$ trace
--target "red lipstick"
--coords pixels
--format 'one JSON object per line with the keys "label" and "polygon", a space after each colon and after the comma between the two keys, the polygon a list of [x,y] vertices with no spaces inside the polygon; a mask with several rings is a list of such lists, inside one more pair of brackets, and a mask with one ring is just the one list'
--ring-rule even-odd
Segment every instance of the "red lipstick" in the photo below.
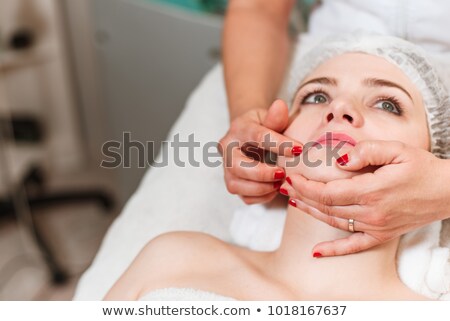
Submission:
{"label": "red lipstick", "polygon": [[314,145],[318,144],[325,145],[329,145],[334,146],[340,143],[341,142],[343,142],[352,146],[356,146],[356,141],[350,136],[346,134],[342,133],[328,132],[322,135],[316,140]]}

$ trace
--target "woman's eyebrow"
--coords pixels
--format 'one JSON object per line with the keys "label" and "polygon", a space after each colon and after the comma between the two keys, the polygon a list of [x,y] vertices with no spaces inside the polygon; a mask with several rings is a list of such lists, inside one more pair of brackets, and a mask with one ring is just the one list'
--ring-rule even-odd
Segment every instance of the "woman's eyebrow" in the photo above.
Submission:
{"label": "woman's eyebrow", "polygon": [[405,93],[411,100],[413,100],[411,96],[408,91],[399,85],[395,83],[388,80],[375,78],[366,78],[363,82],[364,85],[371,87],[393,87],[399,89]]}
{"label": "woman's eyebrow", "polygon": [[[402,87],[394,82],[388,80],[375,78],[367,78],[363,80],[363,84],[370,87],[391,87],[396,88],[402,91],[413,101],[412,97],[407,90]],[[319,77],[310,80],[302,84],[297,90],[294,96],[295,97],[300,90],[305,86],[313,83],[325,85],[337,86],[338,82],[336,78],[324,77]]]}
{"label": "woman's eyebrow", "polygon": [[317,77],[319,78],[315,78],[308,81],[299,86],[294,95],[294,97],[296,96],[301,89],[305,86],[309,84],[314,83],[325,85],[337,86],[338,82],[337,79],[328,77]]}

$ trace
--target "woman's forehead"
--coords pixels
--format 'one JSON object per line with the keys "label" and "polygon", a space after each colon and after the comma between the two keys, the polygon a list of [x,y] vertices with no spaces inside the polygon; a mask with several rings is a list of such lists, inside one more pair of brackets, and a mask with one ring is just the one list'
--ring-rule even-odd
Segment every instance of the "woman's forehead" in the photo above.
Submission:
{"label": "woman's forehead", "polygon": [[326,74],[335,73],[338,75],[350,75],[362,77],[367,77],[369,73],[373,76],[393,77],[406,82],[411,82],[401,69],[395,65],[380,57],[364,53],[356,52],[352,52],[348,53],[345,53],[329,59],[323,62],[310,73],[303,81],[302,84],[316,74]]}

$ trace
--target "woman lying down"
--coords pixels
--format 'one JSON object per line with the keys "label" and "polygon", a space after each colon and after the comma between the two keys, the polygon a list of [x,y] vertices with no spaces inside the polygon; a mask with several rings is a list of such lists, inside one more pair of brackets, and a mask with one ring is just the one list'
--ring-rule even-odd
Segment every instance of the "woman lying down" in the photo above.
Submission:
{"label": "woman lying down", "polygon": [[[275,251],[259,252],[229,244],[206,234],[193,232],[174,232],[161,235],[148,243],[106,296],[107,300],[334,300],[415,300],[430,299],[422,291],[414,291],[400,280],[398,265],[401,243],[399,238],[364,252],[344,256],[319,258],[310,251],[316,243],[346,237],[349,232],[329,226],[302,211],[300,202],[289,200],[284,230],[280,246]],[[327,165],[326,158],[334,144],[341,143],[340,155],[346,154],[361,139],[398,141],[399,148],[406,144],[434,153],[438,157],[444,158],[449,156],[449,134],[447,130],[450,124],[446,111],[450,106],[447,91],[429,60],[421,49],[405,41],[391,37],[357,34],[325,40],[308,53],[294,59],[290,86],[293,99],[291,123],[284,134],[301,142],[314,142],[305,152],[309,154],[300,161],[293,158],[278,157],[278,163],[285,167],[287,176],[300,173],[307,178],[324,182],[360,174],[340,170],[333,161]],[[286,181],[282,187],[286,189],[291,188]],[[440,225],[440,221],[434,231],[439,234]],[[326,133],[333,135],[334,139],[327,138]],[[357,221],[353,229],[358,230]]]}

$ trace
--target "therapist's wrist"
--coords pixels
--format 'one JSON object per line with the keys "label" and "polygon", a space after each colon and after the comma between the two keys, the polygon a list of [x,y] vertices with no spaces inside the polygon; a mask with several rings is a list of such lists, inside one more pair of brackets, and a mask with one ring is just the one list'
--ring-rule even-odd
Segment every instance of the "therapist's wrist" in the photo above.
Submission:
{"label": "therapist's wrist", "polygon": [[270,107],[270,103],[260,102],[250,102],[248,103],[241,103],[230,105],[229,106],[230,123],[237,118],[252,110],[266,110]]}

